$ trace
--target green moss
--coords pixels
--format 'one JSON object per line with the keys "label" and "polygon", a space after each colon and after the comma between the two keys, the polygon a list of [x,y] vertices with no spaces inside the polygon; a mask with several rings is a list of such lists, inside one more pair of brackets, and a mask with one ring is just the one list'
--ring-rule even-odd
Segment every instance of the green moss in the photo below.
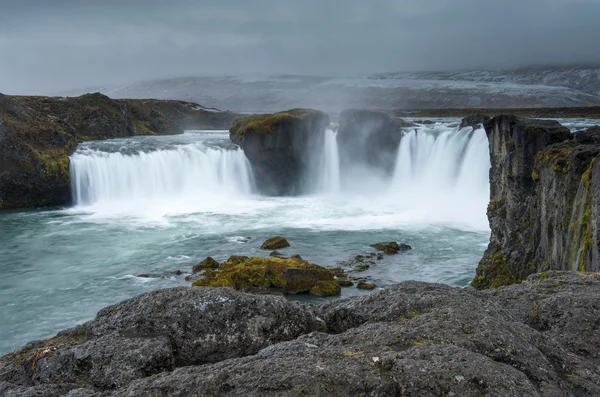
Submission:
{"label": "green moss", "polygon": [[215,269],[219,267],[219,262],[216,261],[216,260],[209,256],[193,268],[193,273],[197,273],[203,270],[208,269]]}
{"label": "green moss", "polygon": [[519,280],[516,275],[511,272],[508,267],[508,261],[504,256],[500,250],[497,250],[490,254],[485,254],[476,271],[476,277],[472,280],[471,285],[478,289],[489,288],[496,288],[501,286],[513,284],[519,282]]}
{"label": "green moss", "polygon": [[539,172],[535,169],[534,169],[531,176],[534,181],[539,181],[540,177],[540,176]]}
{"label": "green moss", "polygon": [[375,284],[362,281],[361,281],[357,284],[357,288],[360,289],[369,290],[373,290],[377,287],[376,286]]}
{"label": "green moss", "polygon": [[491,200],[488,205],[487,209],[489,213],[493,213],[494,215],[503,217],[506,216],[506,211],[505,200],[503,199],[500,199],[496,200]]}
{"label": "green moss", "polygon": [[563,173],[568,171],[570,162],[570,155],[574,152],[574,147],[567,144],[556,144],[548,147],[536,154],[534,164],[534,169],[538,170],[546,166],[551,166],[554,172],[558,172]]}
{"label": "green moss", "polygon": [[281,125],[285,123],[294,123],[312,117],[327,117],[326,114],[320,111],[309,109],[293,109],[285,111],[269,114],[265,114],[255,115],[235,120],[230,129],[230,133],[240,142],[244,137],[250,133],[261,135],[271,134]]}
{"label": "green moss", "polygon": [[317,281],[314,287],[310,290],[310,294],[315,296],[324,297],[337,296],[341,294],[341,288],[339,284],[335,281]]}
{"label": "green moss", "polygon": [[290,246],[290,245],[286,238],[285,238],[281,236],[276,236],[268,239],[261,245],[261,249],[269,250],[273,250],[285,248]]}
{"label": "green moss", "polygon": [[[283,277],[287,269],[298,269],[305,270],[307,280],[317,272],[322,279],[325,275],[332,284],[322,285],[318,288],[323,291],[333,288],[338,292],[340,287],[334,280],[333,271],[304,260],[295,258],[261,257],[254,257],[232,256],[227,261],[220,264],[217,271],[210,269],[205,271],[204,278],[194,282],[192,286],[213,287],[230,287],[242,291],[265,290],[272,288],[285,288],[288,281]],[[312,281],[310,287],[306,291],[310,290],[320,279],[316,278]],[[293,282],[303,281],[297,278]]]}

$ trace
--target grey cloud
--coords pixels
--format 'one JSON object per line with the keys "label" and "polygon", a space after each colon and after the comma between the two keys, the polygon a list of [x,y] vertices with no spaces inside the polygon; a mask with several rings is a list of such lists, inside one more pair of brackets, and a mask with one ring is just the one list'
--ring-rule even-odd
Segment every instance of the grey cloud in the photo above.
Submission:
{"label": "grey cloud", "polygon": [[600,0],[408,0],[402,1],[380,0],[272,0],[176,1],[140,0],[66,1],[0,0],[0,93],[44,93],[94,85],[119,84],[145,79],[194,75],[237,75],[294,73],[345,76],[353,74],[416,70],[441,70],[471,68],[510,68],[537,64],[600,63],[600,44],[596,23],[600,15]]}

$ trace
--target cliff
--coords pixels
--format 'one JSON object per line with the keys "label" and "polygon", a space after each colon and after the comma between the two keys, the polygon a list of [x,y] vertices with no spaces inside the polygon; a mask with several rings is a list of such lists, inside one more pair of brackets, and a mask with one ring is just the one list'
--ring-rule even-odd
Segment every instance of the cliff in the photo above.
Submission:
{"label": "cliff", "polygon": [[113,100],[101,94],[95,93],[72,98],[30,97],[0,95],[0,209],[52,205],[64,205],[70,202],[69,156],[75,150],[77,143],[88,140],[95,140],[137,135],[156,135],[181,133],[185,129],[227,129],[238,115],[230,112],[220,112],[204,108],[197,104],[178,101],[148,100]]}
{"label": "cliff", "polygon": [[110,396],[313,396],[399,396],[600,396],[600,334],[596,331],[599,315],[600,281],[597,274],[549,273],[530,277],[527,283],[487,291],[418,282],[404,282],[369,295],[332,301],[319,305],[304,305],[274,296],[252,295],[225,288],[182,287],[146,293],[100,311],[95,319],[50,338],[34,341],[0,358],[0,394],[7,396]]}
{"label": "cliff", "polygon": [[270,114],[255,115],[236,120],[230,129],[231,140],[242,147],[252,166],[256,179],[257,187],[261,193],[271,195],[291,195],[300,193],[305,183],[304,179],[306,170],[310,167],[311,154],[323,146],[325,129],[330,123],[329,116],[325,113],[317,110],[305,109],[292,109],[287,111]]}
{"label": "cliff", "polygon": [[340,150],[340,160],[343,168],[355,166],[359,164],[368,166],[374,169],[379,170],[384,174],[389,174],[393,171],[397,155],[397,151],[402,135],[401,128],[413,125],[402,120],[394,120],[385,113],[377,111],[349,109],[344,111],[340,115],[340,124],[337,139]]}
{"label": "cliff", "polygon": [[491,287],[518,282],[533,273],[551,270],[599,271],[598,200],[600,185],[600,162],[595,161],[600,149],[592,131],[579,133],[574,138],[570,131],[557,122],[517,118],[513,116],[499,116],[488,120],[484,124],[489,141],[491,161],[490,180],[490,200],[488,214],[491,230],[490,243],[478,267],[473,285],[479,288]]}

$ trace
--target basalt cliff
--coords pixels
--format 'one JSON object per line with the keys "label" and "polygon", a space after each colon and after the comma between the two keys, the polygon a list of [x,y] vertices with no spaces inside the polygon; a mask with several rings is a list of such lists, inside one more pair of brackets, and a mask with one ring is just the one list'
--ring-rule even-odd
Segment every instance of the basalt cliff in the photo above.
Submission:
{"label": "basalt cliff", "polygon": [[599,258],[600,238],[598,234],[598,212],[600,188],[600,162],[595,160],[600,152],[600,134],[597,127],[573,133],[555,121],[520,119],[513,116],[499,116],[485,121],[484,125],[488,136],[491,160],[490,181],[491,198],[488,209],[491,232],[490,244],[477,270],[473,285],[479,288],[492,287],[519,282],[531,274],[551,270],[569,270],[595,272],[600,270]]}
{"label": "basalt cliff", "polygon": [[204,108],[197,104],[179,101],[155,100],[113,100],[101,94],[95,93],[72,98],[9,96],[0,94],[0,209],[57,205],[67,205],[70,201],[69,158],[79,142],[139,135],[158,135],[182,133],[184,129],[228,129],[239,114]]}

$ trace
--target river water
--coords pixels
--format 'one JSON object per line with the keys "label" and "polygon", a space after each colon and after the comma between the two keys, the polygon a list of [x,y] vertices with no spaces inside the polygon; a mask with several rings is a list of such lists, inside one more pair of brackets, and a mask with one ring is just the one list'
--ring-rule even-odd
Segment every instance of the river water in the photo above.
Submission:
{"label": "river water", "polygon": [[[411,252],[386,257],[360,276],[369,276],[379,287],[406,280],[420,280],[466,286],[471,279],[490,237],[485,208],[489,199],[489,161],[487,141],[484,130],[458,129],[458,120],[439,120],[434,124],[406,130],[399,148],[395,172],[386,179],[366,169],[358,173],[341,170],[334,127],[327,131],[323,151],[319,153],[311,186],[305,195],[294,197],[264,197],[256,194],[252,170],[242,151],[230,144],[227,131],[189,131],[179,136],[139,137],[81,144],[71,158],[74,205],[68,208],[0,212],[0,353],[92,318],[99,309],[145,291],[190,284],[181,276],[170,274],[178,269],[188,273],[192,266],[209,255],[220,261],[233,254],[266,255],[259,248],[263,240],[274,235],[286,235],[292,246],[281,252],[299,255],[312,262],[331,267],[358,254],[371,253],[370,243],[393,240],[414,246]],[[343,289],[343,296],[365,293],[352,287]],[[159,275],[155,278],[136,277],[142,273]]]}

